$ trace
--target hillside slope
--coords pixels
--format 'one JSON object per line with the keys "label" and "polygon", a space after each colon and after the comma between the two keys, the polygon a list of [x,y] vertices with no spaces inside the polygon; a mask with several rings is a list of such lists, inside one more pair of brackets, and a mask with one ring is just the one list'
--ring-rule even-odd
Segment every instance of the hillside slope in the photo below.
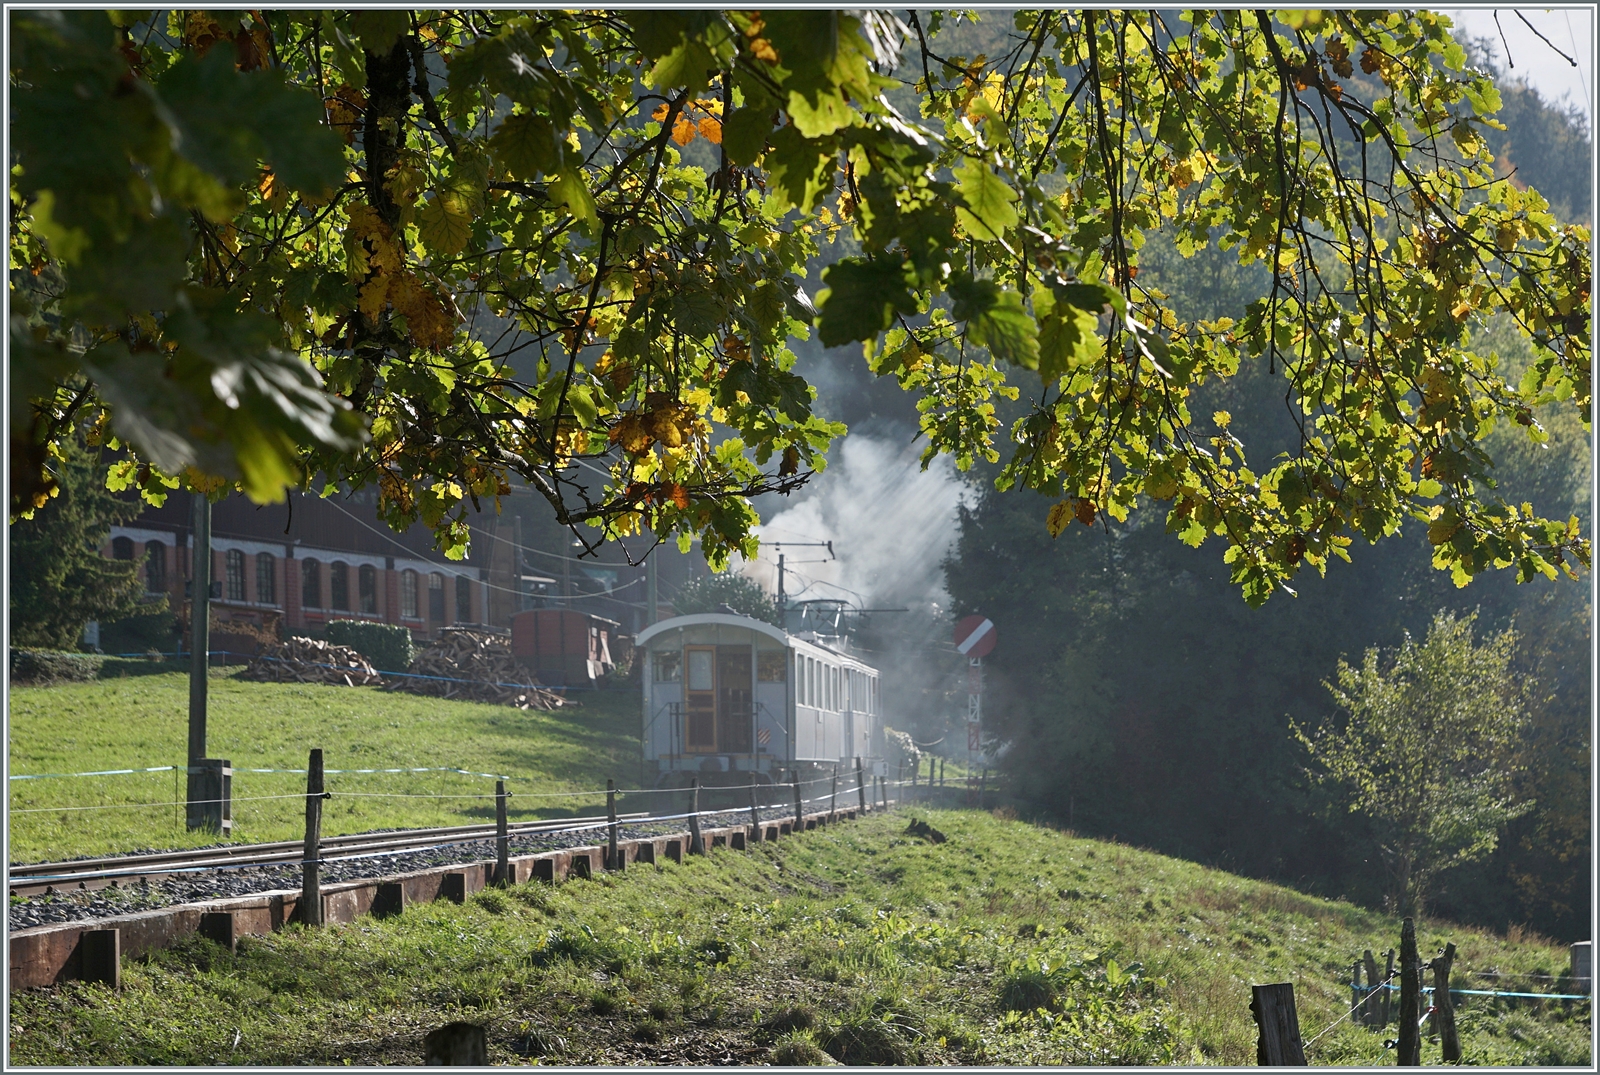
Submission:
{"label": "hillside slope", "polygon": [[[1382,950],[1398,942],[1398,925],[1380,915],[1131,848],[965,810],[908,807],[741,852],[730,851],[554,886],[537,883],[481,893],[466,904],[412,907],[400,918],[244,940],[236,957],[197,940],[126,969],[122,994],[77,984],[12,997],[11,1059],[22,1064],[418,1063],[425,1032],[457,1018],[487,1024],[493,1063],[585,1064],[825,1062],[959,1064],[1253,1063],[1254,1029],[1247,1010],[1250,983],[1293,981],[1313,1064],[1390,1064],[1379,1033],[1336,1022],[1345,1010],[1347,965],[1366,947]],[[1459,1016],[1469,1061],[1481,1064],[1587,1064],[1589,1005],[1514,1008],[1472,997]],[[1559,975],[1566,955],[1555,946],[1424,922],[1418,936],[1425,959],[1448,940],[1459,946],[1456,980],[1480,988],[1476,973]],[[939,844],[906,833],[910,818],[924,818],[949,837]],[[1562,983],[1539,978],[1500,978],[1552,989]],[[1438,1062],[1438,1045],[1424,1044],[1424,1063]]]}
{"label": "hillside slope", "polygon": [[[639,774],[639,700],[632,690],[572,692],[578,705],[549,712],[384,692],[372,687],[256,683],[236,678],[236,670],[216,669],[209,680],[208,753],[234,764],[234,839],[252,842],[293,839],[303,834],[305,777],[298,772],[245,772],[250,769],[304,770],[310,747],[322,748],[328,770],[428,768],[426,773],[339,773],[327,777],[334,796],[325,807],[324,832],[330,835],[379,828],[464,824],[493,819],[493,781],[477,774],[509,775],[512,821],[603,809],[606,779],[636,788]],[[76,773],[182,765],[187,743],[188,676],[166,672],[46,687],[11,688],[8,747],[11,774]],[[8,821],[12,862],[203,844],[211,840],[184,831],[180,774],[165,772],[10,781]]]}

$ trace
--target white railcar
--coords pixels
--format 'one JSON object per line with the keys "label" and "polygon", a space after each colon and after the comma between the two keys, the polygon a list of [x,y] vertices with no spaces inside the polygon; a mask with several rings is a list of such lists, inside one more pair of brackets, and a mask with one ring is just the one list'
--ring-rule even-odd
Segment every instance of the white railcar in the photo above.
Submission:
{"label": "white railcar", "polygon": [[653,767],[658,784],[686,783],[690,774],[702,774],[703,784],[745,784],[749,777],[712,778],[711,773],[757,773],[774,781],[778,770],[852,771],[859,757],[866,772],[883,775],[882,711],[877,670],[835,645],[791,634],[762,621],[723,612],[668,618],[638,633],[635,660],[643,659],[643,747],[647,775]]}

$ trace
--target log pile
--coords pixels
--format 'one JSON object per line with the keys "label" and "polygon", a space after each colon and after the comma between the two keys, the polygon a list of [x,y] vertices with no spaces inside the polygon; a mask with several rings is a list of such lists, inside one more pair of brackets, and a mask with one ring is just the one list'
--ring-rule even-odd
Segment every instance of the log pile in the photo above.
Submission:
{"label": "log pile", "polygon": [[408,670],[409,676],[391,678],[382,689],[398,690],[444,698],[452,698],[510,705],[520,709],[555,709],[565,704],[562,695],[533,683],[533,676],[514,659],[508,637],[460,627],[444,627],[436,641],[417,654]]}
{"label": "log pile", "polygon": [[355,649],[305,637],[292,637],[286,641],[269,646],[252,659],[242,674],[243,678],[265,682],[292,682],[355,686],[381,684],[382,680],[376,668]]}

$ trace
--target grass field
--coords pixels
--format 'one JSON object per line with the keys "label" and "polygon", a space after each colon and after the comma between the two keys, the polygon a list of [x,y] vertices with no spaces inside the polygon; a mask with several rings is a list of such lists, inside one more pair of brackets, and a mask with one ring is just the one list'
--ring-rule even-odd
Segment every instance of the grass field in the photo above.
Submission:
{"label": "grass field", "polygon": [[[603,809],[604,795],[571,795],[604,789],[607,777],[630,789],[639,785],[639,699],[631,690],[574,692],[579,705],[546,712],[380,691],[376,688],[254,683],[218,668],[209,679],[208,742],[210,756],[228,759],[236,769],[305,769],[309,748],[320,747],[327,769],[446,767],[510,777],[512,820]],[[9,768],[13,776],[182,765],[187,745],[188,676],[178,671],[43,687],[12,687],[10,698]],[[200,845],[215,839],[185,831],[180,800],[185,796],[182,773],[160,773],[9,781],[10,858],[23,861],[146,848]],[[333,834],[378,828],[459,824],[493,819],[493,780],[448,772],[421,774],[331,774],[326,783],[335,796],[325,805],[324,831]],[[298,838],[303,832],[305,777],[301,774],[235,772],[234,839],[250,842]]]}
{"label": "grass field", "polygon": [[[1393,1063],[1379,1033],[1336,1022],[1344,1010],[1346,966],[1365,947],[1382,950],[1398,942],[1398,924],[1380,915],[1149,853],[972,811],[904,809],[743,852],[726,851],[585,881],[485,891],[459,907],[444,903],[411,908],[401,917],[244,940],[236,957],[196,940],[125,968],[122,994],[79,983],[11,997],[10,1059],[17,1064],[415,1064],[426,1031],[458,1018],[486,1024],[494,1063],[619,1064],[673,1063],[1038,1064],[1196,1063],[1253,1066],[1255,1031],[1247,1010],[1250,983],[1293,981],[1311,1063],[1348,1066]],[[1472,999],[1458,1016],[1468,1060],[1476,1064],[1588,1064],[1589,1008]],[[1424,959],[1449,940],[1459,947],[1456,981],[1472,971],[1559,975],[1566,955],[1557,945],[1423,922],[1418,937]],[[938,846],[905,834],[908,816],[924,817],[950,837]],[[1438,1045],[1424,1041],[1423,1063],[1438,1063]]]}

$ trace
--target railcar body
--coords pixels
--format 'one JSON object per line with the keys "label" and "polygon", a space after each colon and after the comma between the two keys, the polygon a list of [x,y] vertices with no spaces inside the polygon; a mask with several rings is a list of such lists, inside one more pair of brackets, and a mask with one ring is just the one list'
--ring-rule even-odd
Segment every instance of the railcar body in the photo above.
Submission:
{"label": "railcar body", "polygon": [[756,773],[775,781],[779,770],[853,769],[857,757],[870,773],[884,774],[882,712],[877,669],[835,646],[786,632],[762,621],[721,612],[668,618],[638,633],[635,659],[642,659],[644,756],[647,773],[653,765],[658,784],[684,783],[692,772],[708,783],[746,783],[748,776],[713,778],[710,774]]}

